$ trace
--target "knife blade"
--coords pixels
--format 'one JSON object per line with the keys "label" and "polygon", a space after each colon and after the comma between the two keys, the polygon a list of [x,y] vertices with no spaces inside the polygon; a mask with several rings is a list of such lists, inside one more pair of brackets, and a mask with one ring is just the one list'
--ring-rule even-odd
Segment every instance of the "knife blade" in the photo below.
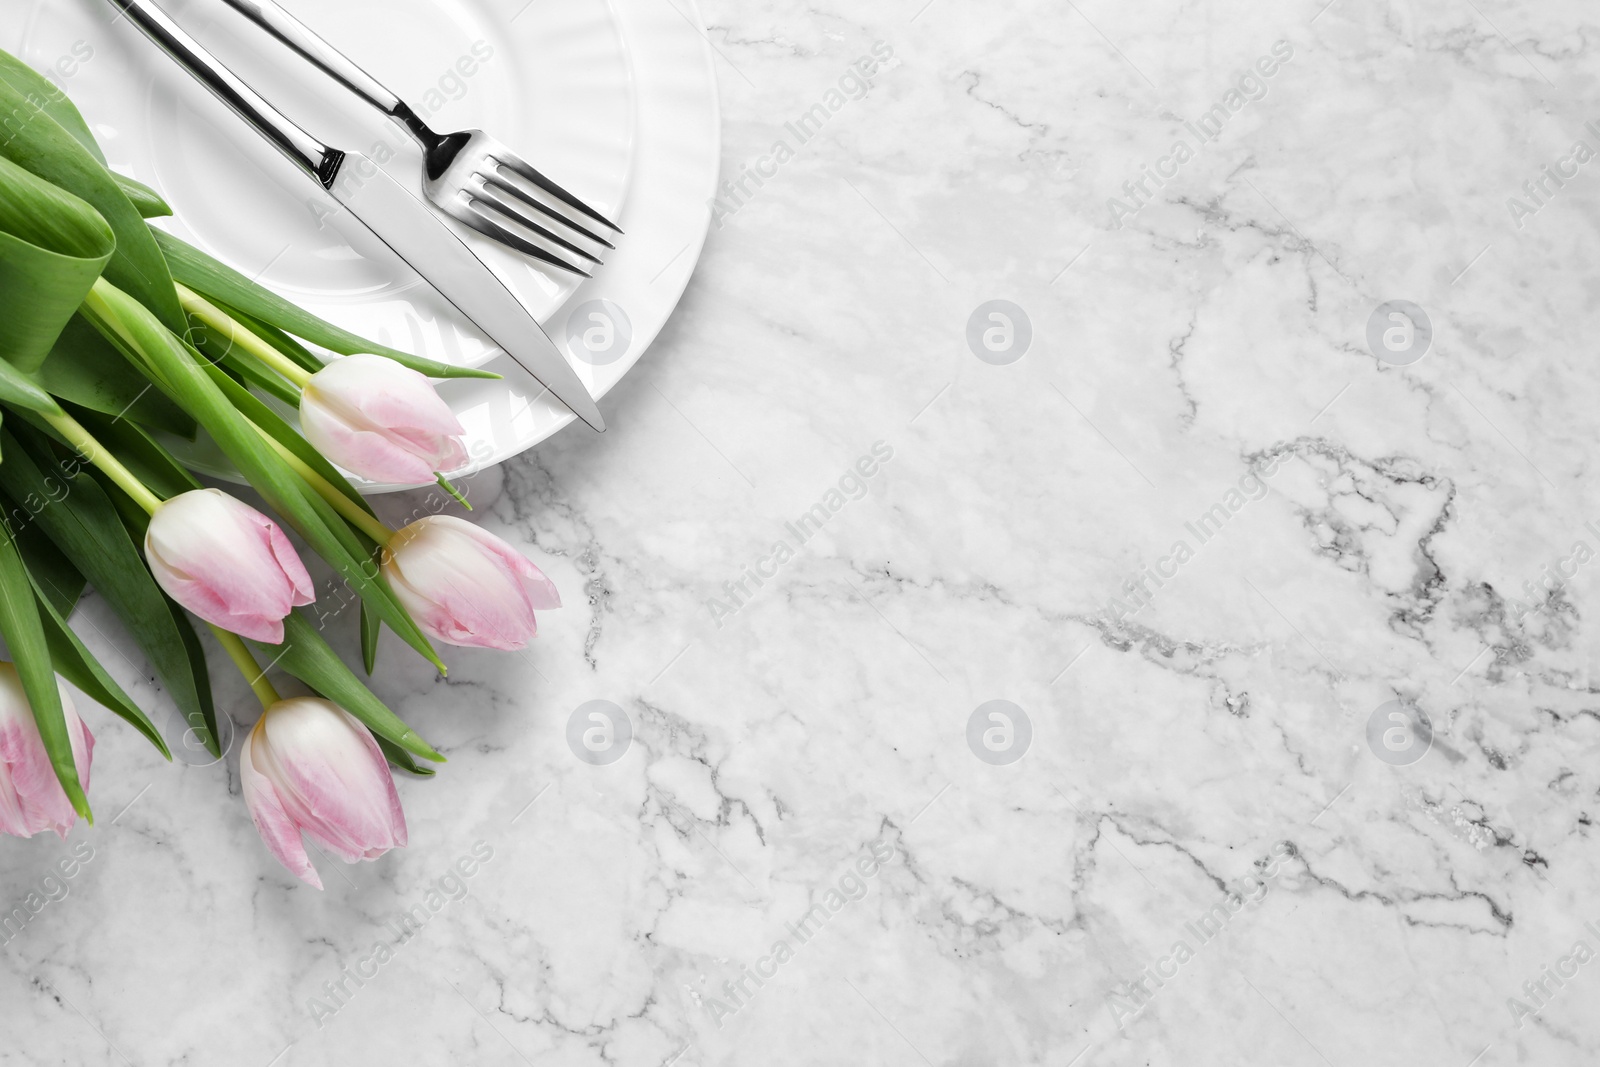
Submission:
{"label": "knife blade", "polygon": [[[311,178],[480,329],[495,344],[592,428],[603,432],[605,424],[591,395],[562,353],[531,314],[478,255],[418,198],[405,190],[367,157],[328,146],[291,121],[213,56],[152,0],[109,0],[144,33]],[[338,180],[345,174],[354,174],[351,181]]]}
{"label": "knife blade", "polygon": [[[363,156],[348,153],[335,172],[328,191],[332,196],[517,363],[593,429],[604,432],[605,426],[595,401],[552,339],[503,282],[432,210]],[[359,180],[339,181],[345,172],[358,176]]]}

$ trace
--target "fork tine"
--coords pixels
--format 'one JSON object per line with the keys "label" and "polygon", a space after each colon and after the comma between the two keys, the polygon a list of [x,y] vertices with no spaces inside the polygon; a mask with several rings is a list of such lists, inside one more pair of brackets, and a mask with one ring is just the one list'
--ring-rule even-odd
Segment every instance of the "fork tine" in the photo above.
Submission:
{"label": "fork tine", "polygon": [[470,211],[455,214],[458,219],[485,236],[509,246],[535,259],[584,278],[593,277],[588,272],[564,260],[503,225],[485,213],[479,205],[496,208],[492,203],[470,196],[465,199]]}
{"label": "fork tine", "polygon": [[507,180],[501,176],[479,171],[478,176],[486,186],[493,186],[503,197],[536,211],[608,249],[614,250],[615,246],[603,237],[575,221],[570,217]]}
{"label": "fork tine", "polygon": [[[601,262],[597,257],[542,225],[523,208],[531,201],[507,183],[486,175],[480,175],[485,202],[493,204],[502,214],[567,249],[596,263]],[[559,214],[554,214],[546,207],[541,207],[544,214],[613,250],[614,246],[570,222]]]}
{"label": "fork tine", "polygon": [[624,233],[620,227],[591,208],[587,204],[546,177],[536,169],[506,149],[497,153],[494,158],[521,177],[618,234]]}
{"label": "fork tine", "polygon": [[[490,209],[519,226],[530,230],[563,249],[594,264],[602,263],[597,256],[565,239],[491,195],[486,197],[475,197],[474,202],[481,210],[485,208]],[[483,192],[492,194],[496,191],[486,183]]]}

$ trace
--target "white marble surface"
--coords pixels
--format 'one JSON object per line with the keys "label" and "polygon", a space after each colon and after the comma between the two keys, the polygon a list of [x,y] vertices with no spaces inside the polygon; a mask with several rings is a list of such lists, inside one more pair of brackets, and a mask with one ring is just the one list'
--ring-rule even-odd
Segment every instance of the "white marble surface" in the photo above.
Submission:
{"label": "white marble surface", "polygon": [[[571,431],[472,483],[480,522],[527,547],[567,596],[528,655],[454,653],[448,683],[388,642],[378,689],[451,758],[434,782],[402,782],[412,847],[356,869],[324,862],[325,894],[295,884],[255,840],[230,766],[170,767],[101,715],[92,831],[1,845],[0,905],[20,903],[80,841],[93,855],[0,953],[1,1064],[612,1064],[1581,1065],[1600,1059],[1600,960],[1535,999],[1523,990],[1583,943],[1600,953],[1593,824],[1600,784],[1594,567],[1581,565],[1543,610],[1517,621],[1512,602],[1600,526],[1595,486],[1597,162],[1517,227],[1505,200],[1593,134],[1597,23],[1574,0],[1309,0],[1303,3],[738,4],[708,0],[725,110],[725,171],[752,164],[878,40],[895,59],[714,233],[681,308],[653,351],[603,406],[610,433]],[[1143,209],[1113,228],[1106,200],[1155,162],[1280,39],[1293,55]],[[1432,351],[1409,367],[1379,363],[1364,340],[1368,315],[1392,298],[1420,303],[1433,323]],[[580,763],[564,741],[568,715],[593,698],[618,703],[633,723],[632,748],[609,767]],[[1372,711],[1395,697],[1417,702],[1435,725],[1433,749],[1411,766],[1380,761],[1366,737]],[[995,297],[1024,307],[1035,337],[1021,361],[993,367],[967,349],[967,316]],[[965,742],[971,712],[994,698],[1025,708],[1034,736],[1019,763],[981,762]],[[894,455],[804,546],[785,531],[880,440]],[[395,935],[390,923],[419,903],[430,919],[330,1016],[311,1002]],[[877,843],[892,858],[804,944],[786,931]],[[1142,611],[1116,621],[1102,614],[1127,581],[1182,541],[1194,550]],[[707,603],[783,539],[798,549],[719,629]],[[1186,528],[1269,458],[1276,470],[1204,546]],[[1259,864],[1271,869],[1216,937],[1190,928]],[[429,890],[481,842],[466,898],[427,912]],[[770,980],[736,1000],[722,990],[785,938],[794,948]],[[1128,987],[1148,965],[1169,973],[1138,1004]],[[254,715],[242,686],[222,682],[241,724]]]}

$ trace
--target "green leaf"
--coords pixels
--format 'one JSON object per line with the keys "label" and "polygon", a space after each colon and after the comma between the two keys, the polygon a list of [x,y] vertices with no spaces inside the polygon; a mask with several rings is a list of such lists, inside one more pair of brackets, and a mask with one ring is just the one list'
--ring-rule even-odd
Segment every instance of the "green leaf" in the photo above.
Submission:
{"label": "green leaf", "polygon": [[98,662],[35,581],[34,586],[49,653],[55,669],[60,675],[92,699],[125,720],[149,740],[170,762],[171,753],[156,727]]}
{"label": "green leaf", "polygon": [[437,775],[434,768],[418,763],[412,755],[384,737],[375,737],[380,749],[389,762],[415,776],[427,778]]}
{"label": "green leaf", "polygon": [[0,50],[0,78],[27,99],[31,99],[72,136],[102,165],[107,161],[83,118],[71,101],[55,84],[16,57]]}
{"label": "green leaf", "polygon": [[62,409],[54,398],[31,378],[4,359],[0,359],[0,402],[22,409],[58,415]]}
{"label": "green leaf", "polygon": [[360,640],[364,671],[370,677],[374,670],[379,638],[381,631],[381,623],[364,601],[360,609]]}
{"label": "green leaf", "polygon": [[353,715],[381,739],[386,739],[403,750],[431,761],[444,762],[444,758],[383,704],[340,659],[300,610],[296,609],[284,619],[285,639],[280,645],[261,645],[267,660],[300,680]]}
{"label": "green leaf", "polygon": [[[66,720],[47,639],[39,615],[38,602],[19,553],[8,531],[0,531],[0,635],[5,638],[52,767],[76,813],[92,822],[92,814],[76,770]],[[0,469],[9,468],[14,460],[9,454]]]}
{"label": "green leaf", "polygon": [[[113,176],[99,160],[46,111],[0,79],[0,115],[5,115],[6,136],[0,139],[0,156],[94,206],[115,235],[115,250],[103,276],[148,307],[169,328],[182,332],[186,323],[165,261],[148,227]],[[23,370],[32,369],[19,362]]]}
{"label": "green leaf", "polygon": [[199,638],[184,609],[163,592],[162,597],[175,624],[189,671],[203,700],[201,721],[197,723],[194,715],[186,710],[185,716],[196,736],[213,756],[221,757],[214,707],[205,652]]}
{"label": "green leaf", "polygon": [[156,585],[108,495],[75,459],[57,463],[48,440],[28,426],[0,432],[0,488],[35,516],[35,521],[82,572],[123,621],[187,719],[216,755],[216,719],[203,654],[187,619]]}
{"label": "green leaf", "polygon": [[271,447],[229,399],[242,402],[249,394],[158,323],[140,303],[108,284],[101,284],[85,304],[97,326],[111,332],[124,328],[151,375],[181,401],[270,507],[289,523],[375,611],[383,621],[442,672],[447,670],[427,638],[398,601],[380,571],[376,573],[357,534]]}
{"label": "green leaf", "polygon": [[[18,370],[31,373],[42,363],[73,314],[113,256],[116,238],[103,216],[87,202],[0,156],[0,353]],[[10,142],[0,138],[0,152]],[[29,126],[51,121],[42,117]],[[0,94],[7,88],[0,82]]]}
{"label": "green leaf", "polygon": [[187,414],[134,367],[110,340],[101,335],[80,313],[70,321],[36,375],[40,384],[55,396],[114,417],[132,420],[141,425],[192,440],[197,426]]}
{"label": "green leaf", "polygon": [[137,545],[142,544],[149,524],[149,516],[139,504],[99,469],[90,467],[86,472],[87,476],[92,477],[111,501],[131,540]]}
{"label": "green leaf", "polygon": [[441,363],[381,345],[334,326],[300,308],[191,245],[163,231],[152,230],[176,280],[209,299],[339,354],[369,353],[384,356],[433,378],[501,378],[495,373]]}
{"label": "green leaf", "polygon": [[155,190],[132,178],[112,171],[114,179],[142,218],[170,217],[174,211]]}
{"label": "green leaf", "polygon": [[[16,509],[17,544],[29,573],[35,584],[50,601],[56,612],[64,618],[70,617],[87,584],[86,579],[54,544],[40,526],[25,513]],[[12,510],[15,504],[0,493],[0,504]]]}

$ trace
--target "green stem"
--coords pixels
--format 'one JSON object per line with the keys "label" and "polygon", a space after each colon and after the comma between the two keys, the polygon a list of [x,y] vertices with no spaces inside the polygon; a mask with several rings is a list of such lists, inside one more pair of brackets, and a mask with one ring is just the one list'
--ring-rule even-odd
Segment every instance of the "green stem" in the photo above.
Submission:
{"label": "green stem", "polygon": [[467,497],[456,488],[443,473],[436,472],[436,482],[453,498],[469,511],[474,510]]}
{"label": "green stem", "polygon": [[217,639],[241,673],[265,710],[280,701],[281,697],[259,667],[252,654],[239,636],[212,624],[208,624]]}
{"label": "green stem", "polygon": [[272,447],[287,464],[308,483],[342,516],[381,546],[387,545],[395,535],[395,531],[372,516],[320,474],[262,428],[251,423],[263,440]]}
{"label": "green stem", "polygon": [[180,283],[175,283],[180,303],[187,313],[199,319],[209,327],[227,335],[229,342],[279,374],[300,389],[304,389],[313,377],[311,373],[288,358],[218,307]]}
{"label": "green stem", "polygon": [[96,280],[89,294],[85,297],[82,307],[90,321],[107,326],[119,337],[127,351],[133,353],[142,364],[155,371],[142,351],[132,331],[113,305],[112,299],[125,296],[102,276]]}
{"label": "green stem", "polygon": [[68,413],[53,414],[41,412],[39,416],[49,423],[82,456],[101,470],[149,514],[153,514],[164,502],[153,493],[130,471],[97,441],[89,431]]}

